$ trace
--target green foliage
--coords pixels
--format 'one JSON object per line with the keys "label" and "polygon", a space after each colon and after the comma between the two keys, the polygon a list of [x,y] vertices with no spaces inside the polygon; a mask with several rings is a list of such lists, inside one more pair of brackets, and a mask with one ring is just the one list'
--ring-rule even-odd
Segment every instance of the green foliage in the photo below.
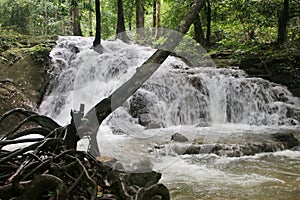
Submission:
{"label": "green foliage", "polygon": [[101,23],[102,33],[101,35],[103,39],[105,39],[110,38],[110,37],[115,35],[116,34],[117,16],[117,2],[116,0],[112,1],[106,1],[102,0],[101,3]]}
{"label": "green foliage", "polygon": [[[282,8],[283,4],[283,0],[210,0],[212,17],[211,32],[211,42],[220,46],[230,48],[235,48],[246,44],[269,43],[276,41],[277,36],[278,14]],[[71,0],[0,0],[0,15],[5,17],[0,17],[0,31],[6,34],[52,35],[72,35],[72,19],[70,16]],[[173,29],[187,13],[194,0],[162,0],[161,9],[161,26],[168,29]],[[101,0],[102,34],[103,39],[107,39],[113,37],[116,31],[117,17],[117,0]],[[93,26],[92,29],[94,33],[95,22],[94,0],[78,0],[82,31],[85,36],[89,36],[90,26],[91,22]],[[126,30],[130,30],[135,31],[135,0],[123,0]],[[151,32],[153,21],[153,0],[144,0],[145,20],[145,30]],[[288,35],[290,39],[295,40],[300,37],[300,29],[299,18],[292,18],[289,23]],[[205,6],[200,13],[203,31],[206,32],[207,20],[207,11]],[[300,9],[296,0],[290,0],[290,7],[293,9]],[[192,28],[188,34],[191,38],[193,34]],[[92,15],[92,23],[89,17],[90,12]],[[147,38],[143,43],[149,43]]]}
{"label": "green foliage", "polygon": [[[225,0],[223,1],[216,1],[212,2],[213,22],[212,27],[213,33],[218,32],[223,36],[222,40],[233,40],[232,42],[228,42],[231,47],[235,42],[243,43],[252,40],[258,42],[271,42],[275,40],[277,35],[277,12],[279,11],[281,2],[278,0],[267,0],[263,1],[251,0]],[[224,41],[221,41],[221,44],[224,45]]]}
{"label": "green foliage", "polygon": [[62,29],[68,24],[68,19],[64,19],[68,16],[68,6],[64,1],[56,0],[52,1],[48,1],[42,0],[43,1],[31,0],[2,0],[0,4],[0,12],[1,16],[7,16],[0,19],[1,29],[7,30],[11,30],[21,34],[39,35],[54,34],[56,35],[64,33]]}
{"label": "green foliage", "polygon": [[164,0],[164,4],[162,6],[162,23],[163,27],[166,27],[170,29],[176,28],[175,27],[186,14],[191,4],[191,0],[185,1],[187,0]]}
{"label": "green foliage", "polygon": [[40,64],[44,63],[45,62],[46,62],[45,58],[47,58],[47,56],[51,50],[50,48],[42,44],[38,45],[37,45],[31,48],[30,49],[30,54],[33,59],[35,63]]}
{"label": "green foliage", "polygon": [[0,24],[1,22],[1,26],[7,29],[10,29],[19,33],[25,34],[29,34],[30,30],[29,24],[30,18],[29,19],[30,13],[30,2],[26,0],[7,0],[5,1],[1,1],[0,6],[0,10],[1,16],[5,16],[6,17],[1,17]]}

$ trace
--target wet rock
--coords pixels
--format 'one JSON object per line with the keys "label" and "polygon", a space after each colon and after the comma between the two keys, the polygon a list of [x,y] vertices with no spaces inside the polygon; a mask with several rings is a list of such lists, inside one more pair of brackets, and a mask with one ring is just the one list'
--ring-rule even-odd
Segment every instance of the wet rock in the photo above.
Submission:
{"label": "wet rock", "polygon": [[205,154],[212,153],[221,156],[233,157],[248,156],[254,155],[258,153],[267,152],[274,152],[285,149],[284,145],[280,142],[267,142],[263,143],[249,143],[241,145],[239,144],[212,144],[198,145],[182,146],[174,148],[174,151],[179,154]]}
{"label": "wet rock", "polygon": [[287,106],[287,112],[286,114],[287,118],[291,118],[288,120],[290,120],[290,124],[292,125],[296,125],[299,124],[300,118],[300,109],[298,108],[296,108],[296,109],[290,106]]}
{"label": "wet rock", "polygon": [[150,117],[146,114],[140,114],[138,117],[138,123],[143,126],[148,126],[149,125],[151,121]]}
{"label": "wet rock", "polygon": [[182,152],[184,150],[183,154],[200,154],[201,150],[201,147],[200,146],[192,145],[194,146],[190,146],[186,148],[182,148]]}
{"label": "wet rock", "polygon": [[147,106],[149,103],[146,98],[142,93],[137,93],[133,95],[129,102],[129,112],[132,117],[137,118],[138,118],[138,123],[143,126],[148,126],[146,125],[150,124],[151,120],[148,114],[149,112],[149,108],[148,110]]}
{"label": "wet rock", "polygon": [[137,93],[133,95],[134,96],[130,99],[129,106],[129,112],[132,116],[132,117],[136,118],[140,115],[142,114],[149,113],[149,110],[147,108],[147,101],[144,95],[140,93]]}
{"label": "wet rock", "polygon": [[[296,96],[300,97],[300,88],[299,90],[300,81],[299,77],[300,71],[299,65],[300,57],[299,53],[295,53],[290,51],[286,52],[287,51],[281,51],[283,52],[275,56],[263,55],[251,57],[247,57],[241,61],[239,67],[247,72],[251,76],[261,77],[273,82],[281,84],[287,86],[292,93]],[[284,70],[287,66],[293,70],[288,71]],[[293,62],[290,61],[292,57]]]}
{"label": "wet rock", "polygon": [[192,86],[196,89],[202,92],[203,94],[208,95],[209,95],[209,92],[207,88],[203,82],[203,81],[200,77],[196,76],[193,76],[189,78],[189,81]]}
{"label": "wet rock", "polygon": [[284,93],[280,93],[278,96],[278,100],[283,102],[287,102],[289,100]]}
{"label": "wet rock", "polygon": [[147,130],[148,129],[156,129],[163,128],[164,127],[162,123],[161,123],[152,122],[148,124],[145,129]]}
{"label": "wet rock", "polygon": [[285,148],[290,149],[296,146],[300,145],[299,140],[296,138],[295,137],[292,133],[275,133],[277,134],[273,134],[273,137],[277,140],[281,142],[285,147]]}
{"label": "wet rock", "polygon": [[296,146],[290,149],[293,151],[300,151],[300,146]]}
{"label": "wet rock", "polygon": [[294,119],[289,119],[288,123],[289,122],[291,125],[295,125],[294,126],[299,124],[299,121],[298,121]]}
{"label": "wet rock", "polygon": [[171,140],[178,142],[188,142],[188,138],[185,136],[179,133],[175,133],[175,134],[171,136]]}
{"label": "wet rock", "polygon": [[98,161],[102,162],[107,166],[108,166],[113,169],[116,170],[123,171],[125,170],[123,166],[116,158],[108,156],[100,156],[96,158]]}
{"label": "wet rock", "polygon": [[128,186],[135,185],[141,187],[149,187],[152,185],[157,184],[160,179],[162,175],[163,174],[153,171],[149,171],[147,172],[132,172],[125,175],[125,182],[126,182]]}
{"label": "wet rock", "polygon": [[201,121],[195,126],[198,127],[210,127],[211,125],[211,124],[203,119],[199,120]]}
{"label": "wet rock", "polygon": [[156,200],[168,200],[170,199],[170,195],[169,191],[166,186],[165,186],[162,184],[156,184],[148,188],[142,188],[139,190],[137,196],[136,194],[136,199],[142,199],[149,200],[147,199]]}

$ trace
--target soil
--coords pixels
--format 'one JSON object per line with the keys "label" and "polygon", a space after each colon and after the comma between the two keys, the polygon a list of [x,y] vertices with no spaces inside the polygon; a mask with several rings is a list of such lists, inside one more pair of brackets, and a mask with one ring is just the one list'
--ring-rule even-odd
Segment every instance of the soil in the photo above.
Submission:
{"label": "soil", "polygon": [[[0,36],[0,116],[4,113],[13,108],[18,107],[33,110],[37,109],[42,100],[48,83],[48,79],[46,71],[47,67],[50,63],[49,53],[54,45],[55,45],[56,37],[48,37],[10,36]],[[4,125],[10,127],[16,119],[10,119],[0,127],[0,135],[2,130],[5,129]]]}

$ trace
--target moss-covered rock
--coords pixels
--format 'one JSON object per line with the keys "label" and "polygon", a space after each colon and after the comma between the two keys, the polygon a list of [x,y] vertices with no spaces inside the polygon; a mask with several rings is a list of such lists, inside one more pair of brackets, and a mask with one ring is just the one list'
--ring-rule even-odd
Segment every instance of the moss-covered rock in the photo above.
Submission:
{"label": "moss-covered rock", "polygon": [[290,91],[296,96],[300,97],[300,39],[295,41],[287,43],[283,45],[273,44],[256,44],[241,46],[240,49],[216,49],[211,51],[210,54],[213,59],[218,67],[237,66],[241,69],[245,70],[249,75],[249,76],[260,77],[279,84],[287,86]]}
{"label": "moss-covered rock", "polygon": [[258,76],[266,79],[273,82],[281,84],[287,86],[290,91],[296,96],[300,97],[300,52],[294,51],[296,52],[282,52],[281,54],[273,55],[265,55],[247,58],[241,61],[240,68],[246,71],[249,75],[254,76]]}
{"label": "moss-covered rock", "polygon": [[[49,63],[49,53],[54,45],[57,37],[40,37],[36,38],[27,36],[0,36],[0,116],[7,111],[13,108],[20,107],[28,109],[35,109],[40,104],[48,82],[46,71],[46,68]],[[11,125],[8,121],[5,125]],[[1,128],[4,128],[1,123]]]}

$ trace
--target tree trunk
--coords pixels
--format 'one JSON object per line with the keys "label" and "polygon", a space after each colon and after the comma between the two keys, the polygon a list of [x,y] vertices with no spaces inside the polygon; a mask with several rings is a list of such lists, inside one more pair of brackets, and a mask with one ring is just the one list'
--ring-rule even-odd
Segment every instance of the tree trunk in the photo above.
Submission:
{"label": "tree trunk", "polygon": [[100,4],[100,0],[95,0],[95,4],[96,16],[96,31],[95,38],[93,42],[93,47],[97,47],[97,46],[101,45],[101,21]]}
{"label": "tree trunk", "polygon": [[92,20],[92,0],[89,0],[89,36],[93,36]]}
{"label": "tree trunk", "polygon": [[[145,81],[149,79],[152,75],[158,68],[167,58],[182,39],[184,35],[189,29],[190,25],[195,21],[197,16],[204,4],[205,0],[196,0],[194,5],[191,8],[186,16],[177,27],[174,32],[164,43],[160,49],[156,50],[156,52],[138,68],[136,69],[136,73],[126,82],[108,97],[104,99],[92,108],[84,117],[86,120],[79,126],[78,131],[82,130],[86,131],[91,132],[94,137],[93,141],[96,140],[96,135],[98,128],[102,122],[106,117],[120,106],[135,92],[140,88]],[[100,154],[98,150],[97,142],[95,141],[91,145],[92,155],[96,156]]]}
{"label": "tree trunk", "polygon": [[61,18],[62,22],[61,23],[62,35],[65,35],[65,22],[63,14],[61,17],[62,19]]}
{"label": "tree trunk", "polygon": [[73,9],[72,0],[71,3],[69,13],[70,20],[69,21],[69,27],[67,29],[67,35],[68,33],[72,34],[74,25],[72,24],[74,24],[73,15]]}
{"label": "tree trunk", "polygon": [[211,5],[209,0],[207,0],[207,25],[206,40],[206,46],[208,46],[209,48],[210,44],[211,28]]}
{"label": "tree trunk", "polygon": [[125,27],[124,15],[123,6],[123,0],[118,0],[118,18],[117,25],[116,38],[121,40],[126,43],[130,42],[129,41],[129,39],[126,32]]}
{"label": "tree trunk", "polygon": [[44,0],[44,18],[45,22],[44,27],[45,25],[44,30],[44,35],[47,35],[48,33],[48,16],[47,5],[47,1]]}
{"label": "tree trunk", "polygon": [[58,11],[59,9],[58,0],[55,0],[55,18],[54,16],[55,22],[58,22]]}
{"label": "tree trunk", "polygon": [[161,0],[154,0],[153,5],[153,23],[154,33],[154,37],[158,39],[160,36],[161,35],[160,30],[160,14],[161,4]]}
{"label": "tree trunk", "polygon": [[198,14],[196,19],[194,23],[194,38],[197,42],[203,46],[205,46],[205,40],[204,33],[202,27],[201,18],[200,20],[200,15]]}
{"label": "tree trunk", "polygon": [[73,14],[72,13],[73,17],[73,35],[76,36],[82,36],[82,34],[80,22],[79,13],[78,2],[76,0],[72,0],[71,3]]}
{"label": "tree trunk", "polygon": [[136,23],[137,35],[137,39],[140,39],[144,37],[144,9],[143,0],[136,0]]}
{"label": "tree trunk", "polygon": [[281,44],[287,41],[287,26],[289,14],[289,0],[284,0],[284,7],[282,11],[281,11],[279,15],[278,26],[278,34],[277,41],[280,45]]}
{"label": "tree trunk", "polygon": [[157,0],[153,0],[153,35],[155,35],[156,21],[156,4]]}

